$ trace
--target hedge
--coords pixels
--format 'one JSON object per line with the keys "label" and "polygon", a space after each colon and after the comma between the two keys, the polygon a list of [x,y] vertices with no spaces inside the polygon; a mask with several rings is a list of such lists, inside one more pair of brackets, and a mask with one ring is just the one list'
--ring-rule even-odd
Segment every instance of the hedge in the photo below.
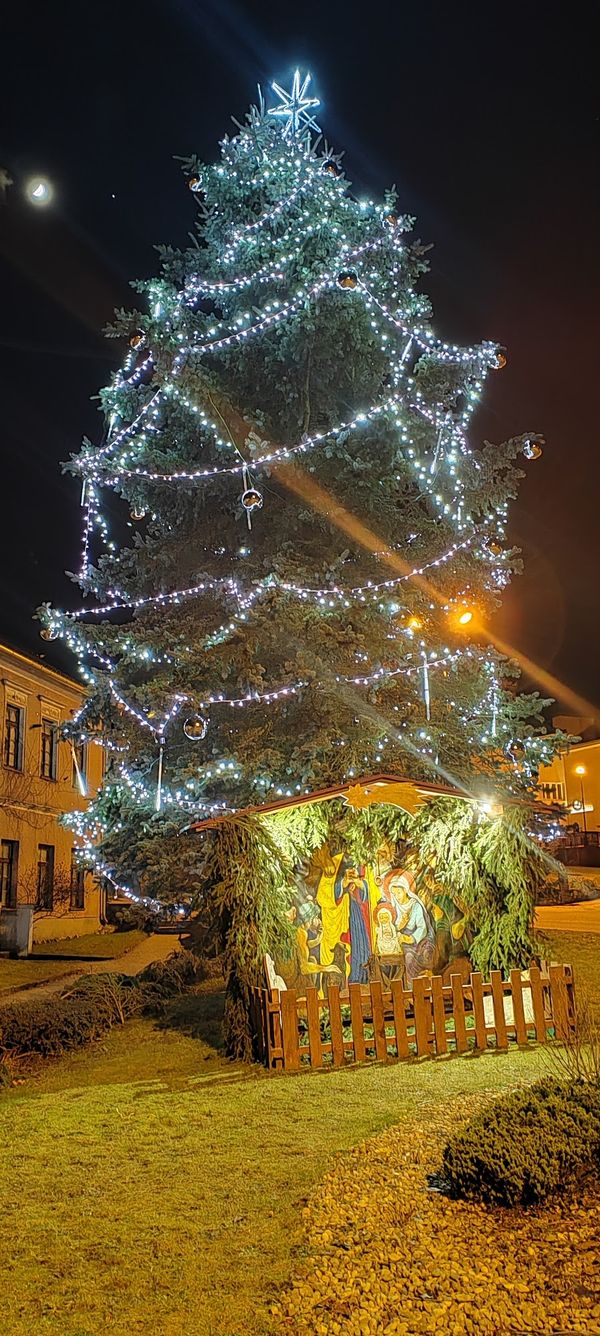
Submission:
{"label": "hedge", "polygon": [[533,1204],[566,1187],[600,1165],[600,1085],[581,1081],[568,1083],[548,1079],[502,1099],[476,1116],[448,1142],[443,1153],[443,1172],[451,1195],[507,1206]]}
{"label": "hedge", "polygon": [[171,995],[185,991],[205,975],[199,960],[187,953],[181,953],[149,966],[136,976],[105,973],[83,976],[61,996],[0,1007],[0,1059],[13,1055],[36,1055],[44,1058],[58,1056],[87,1044],[136,1013],[154,1010]]}

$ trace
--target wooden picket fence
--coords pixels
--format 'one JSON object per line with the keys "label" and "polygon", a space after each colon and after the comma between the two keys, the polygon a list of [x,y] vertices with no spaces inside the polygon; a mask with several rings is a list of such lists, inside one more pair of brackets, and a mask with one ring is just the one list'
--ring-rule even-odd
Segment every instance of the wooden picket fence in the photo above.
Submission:
{"label": "wooden picket fence", "polygon": [[416,978],[409,992],[400,981],[392,982],[388,990],[375,980],[368,985],[350,984],[346,992],[331,986],[323,999],[313,987],[301,996],[294,990],[283,991],[255,988],[250,991],[258,1058],[269,1068],[290,1071],[331,1066],[340,1068],[349,1062],[390,1061],[486,1050],[489,1046],[505,1050],[513,1040],[518,1045],[568,1039],[575,1031],[575,1006],[572,968],[567,965],[550,965],[542,970],[532,966],[524,978],[519,970],[513,970],[505,981],[499,971],[492,971],[489,983],[478,973],[471,973],[468,984],[456,973],[446,985],[440,976]]}

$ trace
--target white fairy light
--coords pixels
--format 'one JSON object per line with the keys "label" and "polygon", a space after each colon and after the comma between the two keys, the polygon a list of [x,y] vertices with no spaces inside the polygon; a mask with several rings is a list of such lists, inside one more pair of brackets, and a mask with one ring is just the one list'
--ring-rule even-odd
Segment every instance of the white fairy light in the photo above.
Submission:
{"label": "white fairy light", "polygon": [[[427,729],[398,721],[400,730],[365,746],[364,764],[380,757],[401,736],[422,758],[437,756],[436,709],[448,673],[476,672],[479,657],[464,645],[458,652],[440,642],[445,611],[505,583],[511,560],[492,558],[486,542],[504,539],[507,507],[503,500],[483,514],[474,499],[481,462],[466,436],[489,370],[500,364],[497,346],[487,342],[465,349],[439,340],[429,326],[428,306],[405,277],[408,254],[400,236],[410,224],[391,216],[384,205],[352,200],[333,163],[324,162],[310,145],[312,99],[297,73],[290,94],[274,85],[281,102],[268,113],[271,150],[260,158],[248,130],[222,144],[222,164],[201,174],[203,198],[210,198],[210,180],[219,181],[212,218],[226,229],[224,242],[198,250],[196,270],[178,282],[157,279],[147,286],[149,315],[141,317],[143,355],[130,349],[103,400],[110,423],[105,445],[82,451],[78,465],[83,481],[82,584],[97,603],[68,613],[48,612],[48,623],[80,657],[84,680],[95,690],[105,683],[128,720],[151,733],[159,754],[156,784],[146,781],[130,763],[135,751],[131,726],[116,725],[119,741],[107,739],[115,773],[133,801],[190,817],[236,811],[230,798],[216,799],[210,786],[252,784],[260,795],[301,792],[280,775],[245,776],[236,759],[211,757],[220,724],[232,711],[273,708],[295,715],[299,698],[335,688],[343,695],[349,687],[386,692],[390,711],[400,710],[404,692],[394,679],[418,679]],[[404,573],[367,581],[364,565],[346,587],[337,576],[323,587],[307,585],[305,569],[286,581],[274,573],[254,579],[251,550],[235,541],[213,553],[250,570],[250,579],[203,576],[195,565],[188,586],[162,593],[142,583],[142,594],[109,583],[110,554],[117,551],[101,508],[102,487],[115,487],[133,508],[159,520],[166,488],[181,486],[209,501],[213,485],[220,505],[226,475],[235,478],[313,452],[309,466],[343,437],[359,463],[381,432],[398,462],[390,468],[389,491],[401,497],[407,476],[438,527],[437,556],[418,559],[419,524],[404,543],[385,545],[367,560],[386,560],[391,549],[402,552]],[[352,302],[388,372],[382,397],[351,416],[283,444],[255,438],[241,450],[194,396],[193,380],[199,363],[219,369],[219,357],[290,329],[305,309]],[[327,665],[327,676],[299,677],[243,690],[233,674],[231,695],[195,687],[194,697],[173,696],[156,712],[121,690],[129,664],[140,665],[140,699],[154,701],[158,682],[174,676],[164,670],[198,663],[198,656],[236,636],[265,602],[296,598],[339,620],[345,609],[372,603],[389,622],[387,664],[381,665],[359,652],[354,676],[347,662]],[[224,622],[185,643],[164,633],[165,651],[147,645],[153,612],[212,597],[226,606]],[[207,743],[211,756],[194,777],[176,780],[177,765],[168,765],[174,722],[185,702],[191,710],[212,710],[216,726]],[[386,596],[460,556],[456,578],[445,572],[441,610],[429,603],[423,634],[394,624],[394,617],[423,609]],[[244,154],[254,155],[255,184],[263,199],[259,216],[229,227],[221,193],[226,184],[246,182]],[[457,410],[425,394],[414,364],[421,358],[445,368],[456,378]],[[464,728],[482,737],[502,732],[497,690],[484,696]],[[316,237],[321,261],[302,268]],[[109,553],[109,562],[95,570],[97,546]],[[91,741],[84,712],[76,727]],[[125,624],[109,620],[118,612],[132,614]],[[216,315],[205,314],[206,299],[217,304]],[[96,627],[93,618],[109,619],[105,628]],[[161,383],[147,385],[151,371]],[[147,771],[156,773],[156,754]]]}
{"label": "white fairy light", "polygon": [[306,74],[301,82],[300,72],[297,68],[293,78],[292,88],[289,93],[274,81],[271,86],[281,101],[275,106],[267,111],[269,115],[279,118],[284,122],[283,131],[284,136],[297,136],[300,131],[313,130],[320,134],[319,128],[312,116],[312,109],[320,105],[319,98],[307,96],[307,90],[312,79],[310,73]]}

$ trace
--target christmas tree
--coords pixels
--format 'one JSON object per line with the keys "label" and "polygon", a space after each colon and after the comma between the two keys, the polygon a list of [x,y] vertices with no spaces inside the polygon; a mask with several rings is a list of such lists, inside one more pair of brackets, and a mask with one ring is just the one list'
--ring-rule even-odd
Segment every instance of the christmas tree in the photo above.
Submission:
{"label": "christmas tree", "polygon": [[183,878],[192,886],[197,850],[178,836],[190,823],[377,772],[456,783],[475,793],[497,788],[517,796],[531,789],[538,765],[551,754],[538,697],[515,694],[515,669],[488,645],[483,631],[520,559],[506,541],[507,508],[522,475],[514,460],[540,455],[539,438],[529,433],[499,445],[476,445],[468,431],[488,376],[505,365],[504,352],[491,341],[467,348],[444,343],[432,332],[430,302],[419,290],[426,248],[410,238],[413,220],[400,214],[393,190],[379,202],[355,197],[338,156],[321,137],[306,79],[295,76],[290,93],[275,85],[274,107],[259,101],[211,165],[185,162],[187,184],[197,203],[197,233],[187,250],[161,249],[161,276],[135,285],[143,309],[118,313],[111,335],[126,342],[125,363],[101,397],[107,426],[101,445],[86,442],[69,467],[81,477],[84,523],[80,609],[42,609],[43,636],[63,638],[79,657],[89,696],[70,733],[74,742],[104,742],[110,758],[104,788],[79,823],[89,858],[116,883],[132,892],[177,894]]}

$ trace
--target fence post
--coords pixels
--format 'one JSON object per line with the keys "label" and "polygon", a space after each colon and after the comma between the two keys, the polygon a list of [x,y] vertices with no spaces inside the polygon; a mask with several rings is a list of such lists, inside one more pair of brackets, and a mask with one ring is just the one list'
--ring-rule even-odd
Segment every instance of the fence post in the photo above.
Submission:
{"label": "fence post", "polygon": [[349,991],[354,1057],[356,1062],[364,1061],[366,1057],[362,1004],[362,992],[360,984],[352,983],[349,987]]}
{"label": "fence post", "polygon": [[431,1006],[428,994],[430,981],[428,977],[417,976],[413,981],[413,1002],[417,1056],[431,1055]]}
{"label": "fence post", "polygon": [[323,1063],[322,1047],[320,1029],[320,1017],[319,1000],[316,988],[307,987],[306,994],[306,1005],[310,1060],[311,1067],[321,1067]]}
{"label": "fence post", "polygon": [[508,1041],[504,1005],[504,991],[502,975],[500,970],[492,970],[490,975],[492,992],[494,1016],[494,1023],[496,1034],[496,1041],[498,1049],[508,1049]]}
{"label": "fence post", "polygon": [[485,1050],[487,1046],[487,1038],[483,997],[483,980],[480,972],[472,972],[470,977],[475,1025],[476,1046],[478,1050]]}
{"label": "fence post", "polygon": [[373,981],[370,986],[370,991],[375,1047],[375,1053],[378,1060],[387,1061],[387,1043],[385,1029],[382,983],[378,981]]}
{"label": "fence post", "polygon": [[441,1055],[447,1053],[447,1040],[445,1024],[445,1010],[442,979],[440,975],[434,975],[431,980],[431,991],[436,1054]]}
{"label": "fence post", "polygon": [[327,990],[329,1008],[332,1050],[332,1061],[334,1066],[344,1066],[345,1059],[339,985],[330,985]]}
{"label": "fence post", "polygon": [[537,1041],[542,1043],[546,1041],[546,1021],[545,1017],[543,993],[541,982],[541,974],[540,970],[537,966],[532,965],[529,970],[533,1010],[534,1014],[535,1032]]}
{"label": "fence post", "polygon": [[569,1013],[569,1004],[565,971],[563,965],[550,965],[549,972],[552,1012],[556,1038],[563,1041],[569,1038],[572,1032]]}
{"label": "fence post", "polygon": [[279,1000],[280,996],[278,989],[263,994],[263,1004],[265,1019],[267,1038],[268,1066],[278,1068],[284,1066],[282,1025]]}
{"label": "fence post", "polygon": [[393,980],[391,986],[397,1053],[398,1058],[404,1059],[409,1057],[410,1051],[406,1021],[405,996],[402,980]]}
{"label": "fence post", "polygon": [[467,1037],[464,1006],[463,980],[461,974],[451,974],[450,981],[452,992],[452,1008],[453,1012],[456,1050],[459,1054],[467,1051],[469,1046]]}
{"label": "fence post", "polygon": [[510,979],[513,1007],[513,1014],[514,1018],[517,1044],[522,1045],[527,1043],[527,1034],[524,1011],[522,985],[521,971],[513,968],[510,972]]}
{"label": "fence post", "polygon": [[262,1003],[262,991],[256,987],[251,987],[249,993],[250,1007],[249,1007],[251,1023],[253,1028],[254,1050],[259,1061],[264,1062],[266,1054],[266,1040],[264,1020],[264,1013]]}
{"label": "fence post", "polygon": [[284,1066],[286,1070],[299,1070],[300,1064],[297,1007],[296,1004],[296,990],[290,989],[280,993],[281,1014],[283,1038]]}

